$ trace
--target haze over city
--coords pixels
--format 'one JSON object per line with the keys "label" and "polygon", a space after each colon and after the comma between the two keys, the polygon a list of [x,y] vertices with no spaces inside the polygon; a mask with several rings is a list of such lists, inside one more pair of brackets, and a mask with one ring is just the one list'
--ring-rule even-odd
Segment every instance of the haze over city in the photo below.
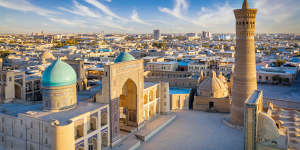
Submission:
{"label": "haze over city", "polygon": [[[39,31],[58,33],[56,32],[87,33],[104,31],[107,33],[150,33],[153,29],[158,28],[164,33],[176,33],[199,32],[205,30],[212,32],[227,33],[234,33],[234,16],[232,10],[240,7],[243,1],[237,0],[62,0],[53,0],[49,1],[43,0],[0,0],[0,11],[1,15],[0,26],[0,33],[7,33],[11,32],[18,33],[41,32]],[[300,0],[249,0],[250,6],[260,9],[257,15],[257,33],[300,33],[300,19],[297,14],[300,14]]]}

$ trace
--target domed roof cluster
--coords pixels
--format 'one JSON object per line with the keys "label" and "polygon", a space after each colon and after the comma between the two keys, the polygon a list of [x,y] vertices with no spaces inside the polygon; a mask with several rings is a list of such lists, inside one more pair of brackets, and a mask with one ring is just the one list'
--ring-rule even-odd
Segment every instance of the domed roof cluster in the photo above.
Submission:
{"label": "domed roof cluster", "polygon": [[55,60],[55,58],[51,52],[49,51],[45,51],[45,53],[44,51],[40,57],[42,59],[46,59],[44,60],[50,59]]}
{"label": "domed roof cluster", "polygon": [[136,59],[132,56],[132,55],[127,52],[124,51],[120,53],[114,61],[114,63],[117,63],[131,61]]}
{"label": "domed roof cluster", "polygon": [[215,72],[213,71],[212,71],[209,77],[208,77],[201,82],[198,87],[197,92],[199,96],[204,96],[214,98],[224,98],[229,96],[228,87],[226,83],[224,82],[223,78],[220,77],[220,78],[217,77]]}
{"label": "domed roof cluster", "polygon": [[74,84],[77,82],[77,78],[76,73],[72,67],[68,64],[64,62],[59,59],[57,59],[57,60],[47,67],[42,76],[42,86],[65,86]]}

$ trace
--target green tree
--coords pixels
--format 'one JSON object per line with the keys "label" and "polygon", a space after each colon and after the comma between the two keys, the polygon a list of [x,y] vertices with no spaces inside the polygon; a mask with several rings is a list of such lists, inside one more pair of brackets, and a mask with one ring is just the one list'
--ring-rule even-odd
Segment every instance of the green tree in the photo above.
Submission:
{"label": "green tree", "polygon": [[8,50],[4,50],[6,51],[0,51],[0,57],[3,58],[7,57],[10,53],[10,51]]}
{"label": "green tree", "polygon": [[286,61],[281,59],[277,59],[274,63],[273,61],[274,66],[279,67],[285,64],[286,62]]}
{"label": "green tree", "polygon": [[280,84],[282,82],[282,78],[278,75],[276,75],[272,77],[272,79],[273,83]]}

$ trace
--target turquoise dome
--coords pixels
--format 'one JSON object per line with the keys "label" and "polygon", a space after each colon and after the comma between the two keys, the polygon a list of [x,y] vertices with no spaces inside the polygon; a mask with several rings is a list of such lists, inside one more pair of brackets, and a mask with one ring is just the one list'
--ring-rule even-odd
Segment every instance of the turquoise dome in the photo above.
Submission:
{"label": "turquoise dome", "polygon": [[51,65],[47,67],[42,76],[42,86],[65,86],[74,84],[77,82],[77,78],[76,73],[72,67],[68,64],[58,59],[59,60],[54,61]]}
{"label": "turquoise dome", "polygon": [[133,56],[126,52],[121,52],[114,61],[116,63],[130,61],[135,60],[135,58]]}

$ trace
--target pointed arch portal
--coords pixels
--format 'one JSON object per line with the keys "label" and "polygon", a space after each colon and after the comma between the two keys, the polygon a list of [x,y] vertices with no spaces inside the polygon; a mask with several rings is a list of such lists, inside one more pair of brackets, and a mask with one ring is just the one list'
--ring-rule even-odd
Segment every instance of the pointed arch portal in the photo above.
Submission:
{"label": "pointed arch portal", "polygon": [[121,127],[123,125],[136,126],[137,124],[137,87],[135,83],[130,79],[128,79],[124,84],[122,88],[122,92],[120,96],[120,123]]}

